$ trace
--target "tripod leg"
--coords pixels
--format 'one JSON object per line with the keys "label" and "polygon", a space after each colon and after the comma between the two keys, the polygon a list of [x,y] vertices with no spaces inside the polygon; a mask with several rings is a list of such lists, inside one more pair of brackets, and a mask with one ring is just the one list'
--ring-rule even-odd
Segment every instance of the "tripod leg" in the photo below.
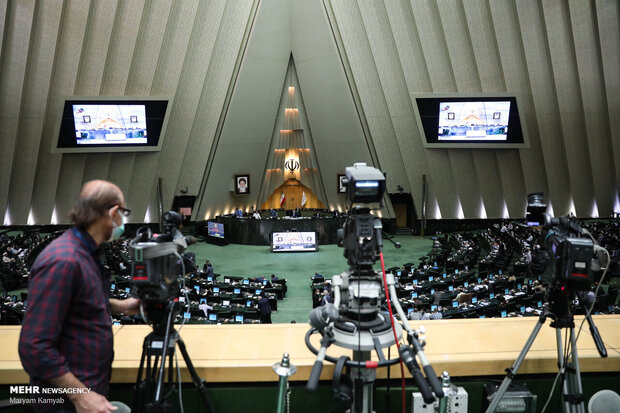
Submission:
{"label": "tripod leg", "polygon": [[184,343],[180,336],[179,337],[177,333],[177,343],[181,352],[187,368],[191,376],[193,381],[196,388],[199,393],[205,407],[207,413],[214,413],[213,407],[207,395],[205,385],[204,386],[205,381],[199,377],[188,354]]}
{"label": "tripod leg", "polygon": [[[146,337],[143,344],[143,348],[138,372],[136,381],[135,390],[134,400],[132,410],[137,413],[142,413],[142,406],[144,405],[146,384],[142,379],[142,374],[143,376],[145,362],[150,363],[150,356],[147,362],[147,351],[148,345],[147,343],[148,337]],[[147,373],[147,379],[148,381],[148,371]]]}
{"label": "tripod leg", "polygon": [[498,390],[494,395],[491,402],[486,411],[486,413],[493,413],[497,408],[501,399],[507,390],[521,365],[546,319],[545,315],[541,315],[531,334],[521,352],[511,368],[506,369],[507,375],[500,386]]}
{"label": "tripod leg", "polygon": [[172,307],[168,313],[165,333],[162,348],[162,352],[157,380],[155,391],[154,403],[157,405],[161,403],[162,395],[162,391],[165,371],[166,365],[166,356],[169,351],[169,346],[172,327],[172,320],[173,314]]}
{"label": "tripod leg", "polygon": [[558,357],[560,364],[561,371],[563,372],[563,406],[565,412],[578,413],[584,413],[585,411],[580,373],[579,363],[574,332],[574,328],[570,328],[568,334],[570,334],[571,350],[570,359],[563,360],[563,355],[561,349],[561,336],[560,329],[557,330],[558,346]]}

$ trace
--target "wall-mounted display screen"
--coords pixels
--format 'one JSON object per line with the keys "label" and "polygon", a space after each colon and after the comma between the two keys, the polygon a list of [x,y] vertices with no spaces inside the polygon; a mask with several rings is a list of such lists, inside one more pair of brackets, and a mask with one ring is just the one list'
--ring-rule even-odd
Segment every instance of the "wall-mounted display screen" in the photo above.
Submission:
{"label": "wall-mounted display screen", "polygon": [[207,224],[207,235],[213,237],[222,238],[222,240],[225,236],[224,235],[224,224],[210,221],[208,221]]}
{"label": "wall-mounted display screen", "polygon": [[508,148],[527,147],[523,132],[516,97],[507,95],[486,95],[482,96],[425,94],[426,95],[412,95],[419,128],[423,133],[423,145],[428,148]]}
{"label": "wall-mounted display screen", "polygon": [[272,235],[272,243],[271,248],[272,252],[287,252],[310,251],[318,251],[316,232],[274,232]]}
{"label": "wall-mounted display screen", "polygon": [[160,150],[166,125],[170,102],[168,98],[88,97],[70,97],[65,100],[60,121],[58,139],[52,149],[53,152],[104,152],[155,151]]}

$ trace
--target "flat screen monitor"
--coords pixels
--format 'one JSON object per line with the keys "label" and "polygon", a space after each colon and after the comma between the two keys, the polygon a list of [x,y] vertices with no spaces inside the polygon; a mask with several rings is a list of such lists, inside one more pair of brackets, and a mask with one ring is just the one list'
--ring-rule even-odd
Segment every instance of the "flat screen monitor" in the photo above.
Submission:
{"label": "flat screen monitor", "polygon": [[225,238],[224,229],[224,224],[211,221],[207,221],[207,235],[213,237],[224,239]]}
{"label": "flat screen monitor", "polygon": [[246,303],[246,307],[251,307],[253,303],[253,301],[249,300],[247,300]]}
{"label": "flat screen monitor", "polygon": [[211,276],[207,276],[207,280],[208,282],[212,282],[213,281],[213,277]]}
{"label": "flat screen monitor", "polygon": [[414,310],[414,308],[408,308],[407,311],[408,314],[411,314]]}
{"label": "flat screen monitor", "polygon": [[239,294],[241,293],[241,289],[239,288],[235,288],[233,291],[234,294]]}
{"label": "flat screen monitor", "polygon": [[207,304],[207,302],[206,298],[201,298],[200,300],[200,304]]}
{"label": "flat screen monitor", "polygon": [[468,282],[464,282],[464,286],[466,289],[469,285],[469,283]]}
{"label": "flat screen monitor", "polygon": [[419,128],[421,132],[424,146],[430,148],[510,148],[527,147],[519,114],[517,99],[514,95],[506,94],[494,94],[474,95],[452,94],[445,95],[431,94],[417,94],[412,97],[415,101],[414,108]]}
{"label": "flat screen monitor", "polygon": [[235,315],[235,322],[242,323],[244,322],[244,316],[242,315]]}
{"label": "flat screen monitor", "polygon": [[448,288],[449,291],[453,291],[454,289],[454,288],[451,284]]}
{"label": "flat screen monitor", "polygon": [[243,285],[249,285],[249,281],[250,282],[248,279],[244,279],[243,281]]}
{"label": "flat screen monitor", "polygon": [[256,295],[260,295],[262,292],[262,290],[260,289],[256,289],[255,292]]}
{"label": "flat screen monitor", "polygon": [[121,96],[113,97],[99,96],[89,97],[73,96],[65,99],[61,112],[58,130],[58,139],[53,143],[52,152],[57,153],[73,152],[77,153],[90,152],[123,152],[146,151],[159,151],[161,148],[171,105],[171,99],[163,97],[125,97]]}
{"label": "flat screen monitor", "polygon": [[317,251],[318,247],[317,240],[317,232],[273,232],[272,237],[271,252],[289,252],[312,251]]}
{"label": "flat screen monitor", "polygon": [[489,295],[490,299],[494,299],[495,298],[495,294],[494,293],[490,293]]}
{"label": "flat screen monitor", "polygon": [[218,287],[213,287],[213,293],[218,293],[220,292],[220,288]]}
{"label": "flat screen monitor", "polygon": [[477,297],[473,296],[475,297],[472,297],[472,304],[476,304],[478,301]]}
{"label": "flat screen monitor", "polygon": [[268,280],[267,282],[267,280],[263,280],[262,283],[262,285],[265,285],[263,286],[267,285]]}
{"label": "flat screen monitor", "polygon": [[217,314],[209,314],[208,317],[209,320],[212,321],[217,321]]}
{"label": "flat screen monitor", "polygon": [[116,289],[116,285],[114,283],[110,285],[110,289],[112,290],[115,290]]}
{"label": "flat screen monitor", "polygon": [[412,292],[411,294],[411,298],[417,298],[418,296],[417,292]]}
{"label": "flat screen monitor", "polygon": [[501,311],[501,317],[506,317],[507,315],[507,311],[503,310],[505,311]]}
{"label": "flat screen monitor", "polygon": [[456,301],[452,301],[452,307],[454,308],[458,307],[458,302]]}
{"label": "flat screen monitor", "polygon": [[431,282],[435,279],[434,278],[433,276],[429,276],[428,281]]}
{"label": "flat screen monitor", "polygon": [[222,302],[222,306],[228,307],[229,305],[230,307],[230,300],[223,300]]}
{"label": "flat screen monitor", "polygon": [[431,308],[431,311],[436,311],[437,309],[437,305],[432,304],[430,308]]}

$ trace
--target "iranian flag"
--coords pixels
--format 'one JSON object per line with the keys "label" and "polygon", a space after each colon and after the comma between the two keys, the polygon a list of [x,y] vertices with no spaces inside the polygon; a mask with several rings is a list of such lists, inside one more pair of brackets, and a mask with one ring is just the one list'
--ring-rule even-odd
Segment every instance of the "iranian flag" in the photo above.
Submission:
{"label": "iranian flag", "polygon": [[280,203],[280,207],[282,207],[285,201],[285,195],[283,191],[281,192]]}

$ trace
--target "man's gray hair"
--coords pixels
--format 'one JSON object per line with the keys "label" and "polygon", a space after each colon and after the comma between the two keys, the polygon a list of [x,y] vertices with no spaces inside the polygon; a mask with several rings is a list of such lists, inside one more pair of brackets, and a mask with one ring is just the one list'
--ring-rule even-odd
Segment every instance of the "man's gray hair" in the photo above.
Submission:
{"label": "man's gray hair", "polygon": [[85,229],[105,215],[110,208],[116,205],[121,205],[123,197],[122,193],[117,186],[109,182],[100,180],[90,181],[84,184],[77,199],[74,204],[70,214],[73,223],[80,228]]}

